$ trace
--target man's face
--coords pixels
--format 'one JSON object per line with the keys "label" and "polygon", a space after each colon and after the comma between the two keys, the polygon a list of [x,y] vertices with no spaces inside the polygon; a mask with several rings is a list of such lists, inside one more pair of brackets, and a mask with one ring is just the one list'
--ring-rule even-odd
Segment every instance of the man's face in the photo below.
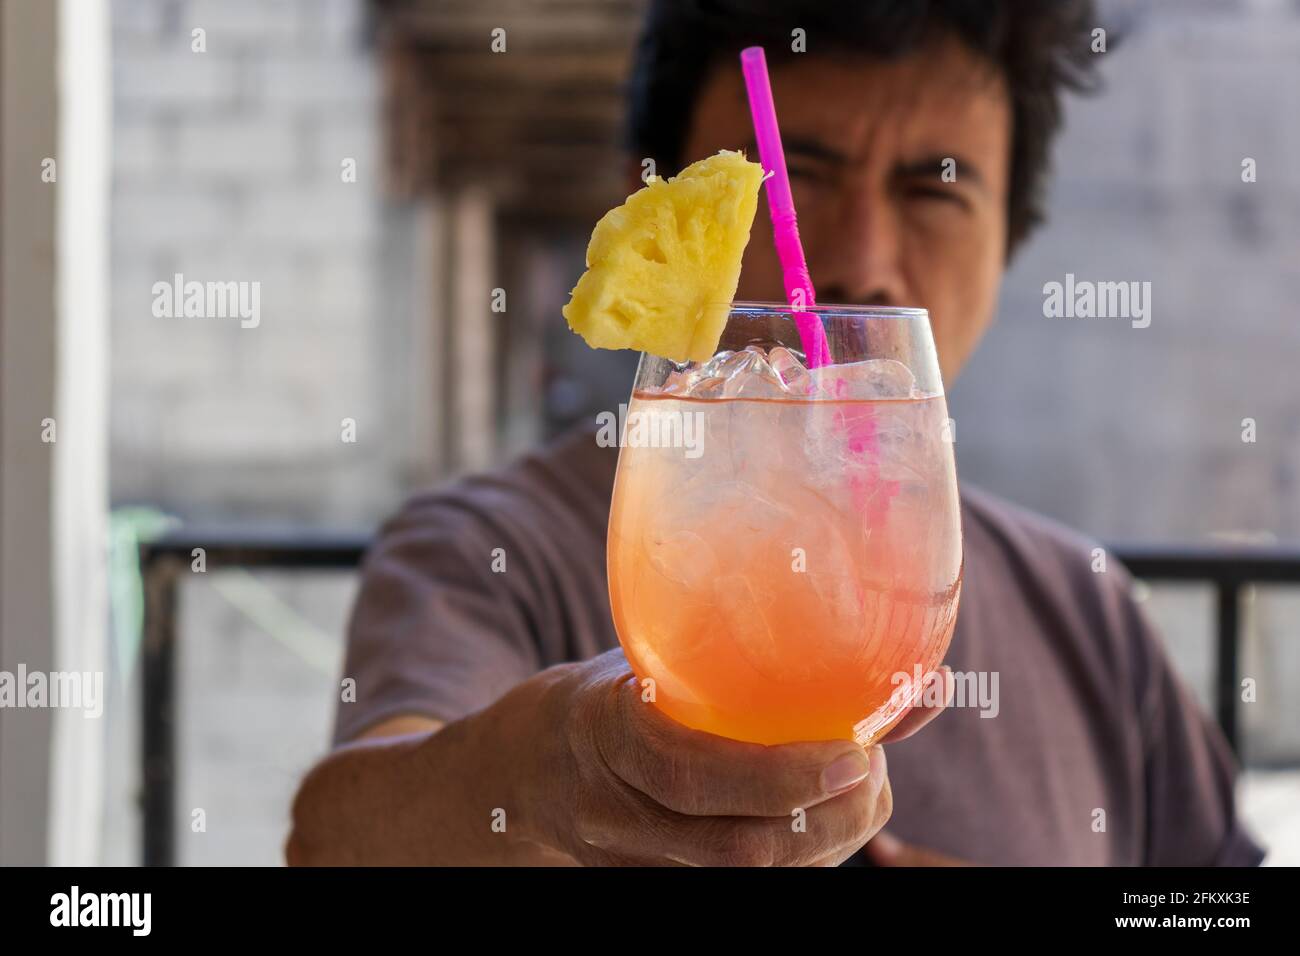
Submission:
{"label": "man's face", "polygon": [[[923,307],[929,310],[944,380],[951,382],[992,320],[1005,254],[1011,111],[1004,84],[988,67],[954,41],[941,41],[906,59],[888,64],[853,58],[798,57],[773,69],[771,77],[804,248],[819,302]],[[758,159],[738,60],[734,69],[715,69],[702,90],[685,144],[684,164],[723,150],[744,146],[751,159]],[[738,299],[784,302],[785,294],[764,196],[745,257]],[[946,158],[955,161],[949,180],[942,176]]]}

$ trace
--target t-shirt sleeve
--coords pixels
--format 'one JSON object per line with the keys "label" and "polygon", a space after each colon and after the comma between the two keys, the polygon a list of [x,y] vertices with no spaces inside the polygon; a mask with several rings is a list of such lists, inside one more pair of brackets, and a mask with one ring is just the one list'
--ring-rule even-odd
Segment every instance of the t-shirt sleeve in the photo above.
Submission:
{"label": "t-shirt sleeve", "polygon": [[[437,500],[412,502],[384,528],[363,565],[360,587],[349,625],[341,698],[335,723],[335,744],[345,742],[381,721],[398,715],[424,715],[449,723],[489,705],[516,684],[539,671],[538,652],[516,607],[503,598],[504,578],[493,571],[494,551],[490,529],[477,515]],[[355,680],[355,700],[348,699],[346,680]]]}
{"label": "t-shirt sleeve", "polygon": [[1137,604],[1125,595],[1124,613],[1128,618],[1128,629],[1135,639],[1147,824],[1143,863],[1152,866],[1256,866],[1264,859],[1265,851],[1248,834],[1238,819],[1234,791],[1237,763],[1218,725],[1205,713],[1178,676],[1156,632]]}

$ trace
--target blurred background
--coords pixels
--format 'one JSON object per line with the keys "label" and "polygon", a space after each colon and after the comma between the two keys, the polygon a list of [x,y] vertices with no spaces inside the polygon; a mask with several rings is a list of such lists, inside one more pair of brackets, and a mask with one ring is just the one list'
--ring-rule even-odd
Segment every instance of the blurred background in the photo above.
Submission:
{"label": "blurred background", "polygon": [[[95,661],[108,675],[102,720],[0,710],[0,862],[141,863],[147,850],[185,864],[279,864],[296,781],[329,744],[356,548],[412,489],[502,460],[626,397],[635,356],[587,350],[559,318],[596,217],[623,198],[622,88],[641,3],[616,0],[0,0],[4,170],[3,439],[3,667]],[[1295,556],[1300,533],[1300,404],[1293,366],[1300,351],[1300,3],[1283,0],[1138,0],[1102,4],[1127,41],[1104,56],[1105,94],[1068,103],[1048,222],[1006,275],[998,322],[950,395],[961,477],[1113,544],[1162,555],[1247,546]],[[1244,815],[1278,864],[1300,864],[1300,631],[1300,587],[1215,569],[1218,578],[1169,582],[1156,561],[1138,593],[1208,711],[1223,714],[1221,624],[1240,634],[1234,673],[1256,679],[1257,699],[1236,710]],[[1044,319],[1042,286],[1067,274],[1152,281],[1152,325]],[[187,279],[261,283],[261,323],[155,317],[153,284]],[[57,408],[58,442],[35,445],[36,425]],[[141,574],[139,543],[170,534],[175,547],[153,551]],[[192,546],[205,546],[211,568],[194,571]],[[1255,159],[1259,181],[1242,183],[1242,159]],[[507,52],[491,52],[493,29],[506,29]],[[58,157],[57,181],[40,178],[47,157]]]}

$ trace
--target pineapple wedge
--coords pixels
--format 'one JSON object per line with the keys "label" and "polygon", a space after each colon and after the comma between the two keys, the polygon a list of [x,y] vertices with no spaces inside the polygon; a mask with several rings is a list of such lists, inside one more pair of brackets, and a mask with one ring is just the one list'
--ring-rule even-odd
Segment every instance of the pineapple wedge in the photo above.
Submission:
{"label": "pineapple wedge", "polygon": [[763,179],[761,165],[747,161],[741,152],[724,151],[686,167],[679,175],[666,181],[656,177],[601,219],[594,229],[586,255],[587,268],[562,311],[570,327],[594,348],[639,350],[675,361],[706,361],[716,350],[736,290]]}

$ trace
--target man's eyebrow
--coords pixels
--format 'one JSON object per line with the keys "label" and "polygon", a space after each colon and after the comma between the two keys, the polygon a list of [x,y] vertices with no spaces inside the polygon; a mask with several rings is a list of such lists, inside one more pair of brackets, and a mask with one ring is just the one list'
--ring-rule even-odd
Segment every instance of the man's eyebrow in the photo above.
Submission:
{"label": "man's eyebrow", "polygon": [[[787,156],[796,155],[804,159],[809,159],[839,165],[850,163],[850,157],[841,151],[818,140],[795,136],[783,137],[783,149]],[[751,138],[746,145],[746,153],[753,160],[757,161],[757,146],[755,140]]]}
{"label": "man's eyebrow", "polygon": [[894,175],[899,178],[916,178],[934,176],[940,176],[944,171],[946,162],[952,161],[954,174],[957,181],[966,180],[981,190],[987,190],[987,183],[982,173],[977,165],[961,156],[953,155],[942,156],[934,155],[917,160],[902,162],[895,166]]}

